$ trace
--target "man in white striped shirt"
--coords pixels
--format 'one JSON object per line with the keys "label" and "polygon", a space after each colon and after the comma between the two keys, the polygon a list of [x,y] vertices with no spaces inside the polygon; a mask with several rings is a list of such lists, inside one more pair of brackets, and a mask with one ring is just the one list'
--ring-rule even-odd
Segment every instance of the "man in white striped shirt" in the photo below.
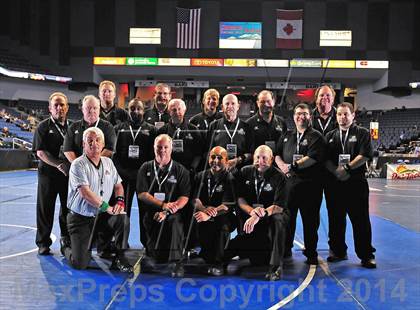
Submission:
{"label": "man in white striped shirt", "polygon": [[[67,217],[68,228],[72,247],[63,246],[61,250],[71,266],[77,269],[83,269],[87,268],[91,258],[90,239],[92,235],[100,231],[115,237],[116,246],[118,251],[114,261],[113,266],[124,272],[130,272],[133,268],[121,257],[124,232],[124,220],[126,216],[125,209],[124,193],[121,179],[111,159],[100,155],[104,146],[104,135],[101,129],[94,127],[90,127],[83,132],[83,146],[84,154],[73,161],[69,173],[68,205],[69,213]],[[111,207],[108,203],[114,190],[117,203]]]}

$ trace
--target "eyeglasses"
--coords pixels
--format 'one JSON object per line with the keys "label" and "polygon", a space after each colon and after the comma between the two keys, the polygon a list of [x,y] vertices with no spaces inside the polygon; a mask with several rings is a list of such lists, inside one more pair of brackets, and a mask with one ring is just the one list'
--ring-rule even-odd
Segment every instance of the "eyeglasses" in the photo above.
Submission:
{"label": "eyeglasses", "polygon": [[305,112],[298,112],[294,114],[297,116],[305,116],[305,117],[309,116],[309,113]]}
{"label": "eyeglasses", "polygon": [[222,160],[223,158],[223,156],[221,155],[217,155],[213,154],[209,157],[213,160],[215,160],[217,157],[218,160]]}

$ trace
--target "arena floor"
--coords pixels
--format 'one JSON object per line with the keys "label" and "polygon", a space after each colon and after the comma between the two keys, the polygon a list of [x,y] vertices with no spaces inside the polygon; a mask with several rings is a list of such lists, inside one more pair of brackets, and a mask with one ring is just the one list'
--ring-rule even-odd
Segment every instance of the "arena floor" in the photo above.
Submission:
{"label": "arena floor", "polygon": [[[308,309],[420,309],[420,181],[393,181],[382,179],[370,179],[373,244],[376,249],[377,269],[371,270],[361,268],[353,248],[351,226],[348,222],[347,236],[350,260],[332,264],[325,261],[328,255],[327,232],[328,225],[325,206],[322,207],[322,221],[319,230],[319,246],[320,266],[306,266],[302,254],[302,225],[298,223],[293,259],[286,264],[284,278],[276,282],[268,282],[263,279],[264,269],[243,267],[241,261],[229,265],[229,274],[218,278],[210,277],[203,274],[186,274],[185,279],[172,279],[167,270],[152,274],[141,274],[138,267],[133,277],[108,269],[109,261],[96,258],[92,268],[81,272],[69,268],[59,250],[59,231],[57,218],[53,233],[52,256],[38,256],[35,243],[36,223],[36,194],[37,172],[33,171],[0,172],[0,309],[116,309],[139,308],[143,309],[158,308],[196,309],[202,307],[209,309],[271,309],[283,308]],[[141,255],[138,231],[138,214],[136,204],[132,217],[132,226],[129,243],[132,249],[129,254],[134,260]],[[187,270],[193,270],[193,262]]]}

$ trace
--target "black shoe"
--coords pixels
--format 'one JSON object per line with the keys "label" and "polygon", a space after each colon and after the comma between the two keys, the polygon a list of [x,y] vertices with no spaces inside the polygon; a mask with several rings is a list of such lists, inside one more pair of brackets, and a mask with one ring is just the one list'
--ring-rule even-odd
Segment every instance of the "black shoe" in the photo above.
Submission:
{"label": "black shoe", "polygon": [[265,276],[266,279],[270,281],[276,281],[281,279],[283,272],[283,268],[280,266],[276,266],[270,265],[270,266],[269,270]]}
{"label": "black shoe", "polygon": [[175,263],[173,267],[172,266],[171,276],[174,278],[179,278],[184,277],[185,271],[182,263]]}
{"label": "black shoe", "polygon": [[133,272],[133,268],[129,263],[124,261],[118,257],[115,257],[110,268],[111,269],[118,270],[122,272],[131,273]]}
{"label": "black shoe", "polygon": [[361,261],[361,264],[364,268],[373,269],[377,268],[377,265],[375,259],[371,258],[372,259],[365,259]]}
{"label": "black shoe", "polygon": [[50,255],[51,255],[50,248],[45,246],[41,246],[40,248],[39,246],[38,253],[38,254],[43,256]]}
{"label": "black shoe", "polygon": [[65,249],[67,248],[71,248],[71,243],[69,238],[67,237],[61,237],[60,240],[60,251],[63,256],[65,256]]}
{"label": "black shoe", "polygon": [[319,261],[318,263],[318,258],[316,257],[308,257],[305,262],[306,264],[311,265],[318,265]]}
{"label": "black shoe", "polygon": [[104,251],[98,251],[97,254],[100,258],[107,259],[112,259],[115,255],[115,253],[111,251],[107,250],[102,250]]}
{"label": "black shoe", "polygon": [[334,252],[330,251],[330,253],[328,257],[327,256],[327,261],[330,262],[337,262],[345,260],[348,260],[348,258],[347,254],[341,255],[335,255]]}
{"label": "black shoe", "polygon": [[208,268],[208,274],[215,276],[222,276],[224,273],[224,269],[223,265],[215,265]]}

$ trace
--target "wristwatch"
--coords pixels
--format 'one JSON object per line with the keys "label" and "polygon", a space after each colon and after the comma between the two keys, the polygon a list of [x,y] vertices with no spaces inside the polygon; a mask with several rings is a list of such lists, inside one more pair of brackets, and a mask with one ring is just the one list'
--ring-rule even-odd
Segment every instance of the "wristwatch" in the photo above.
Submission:
{"label": "wristwatch", "polygon": [[347,172],[349,173],[351,169],[348,163],[347,163],[343,165],[343,169]]}

